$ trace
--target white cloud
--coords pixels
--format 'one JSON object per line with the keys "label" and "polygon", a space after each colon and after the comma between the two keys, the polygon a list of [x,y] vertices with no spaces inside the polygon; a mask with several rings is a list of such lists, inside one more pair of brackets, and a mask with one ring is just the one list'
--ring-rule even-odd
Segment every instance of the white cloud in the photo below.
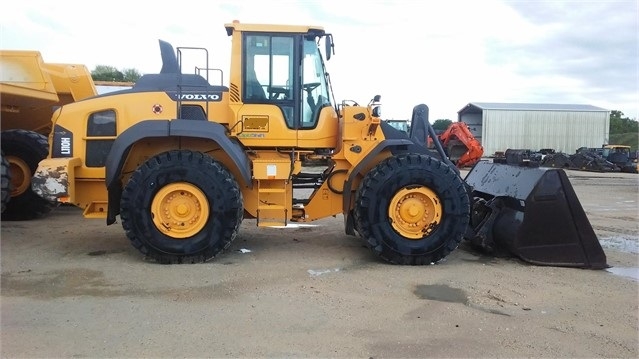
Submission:
{"label": "white cloud", "polygon": [[157,39],[164,39],[176,46],[207,47],[212,67],[229,68],[230,42],[222,25],[235,19],[243,22],[303,24],[321,25],[335,36],[336,54],[327,64],[338,100],[350,98],[364,104],[376,94],[382,95],[385,117],[408,118],[414,105],[425,102],[430,107],[432,120],[439,118],[456,119],[457,111],[472,101],[567,103],[587,104],[623,111],[628,117],[639,118],[637,15],[637,2],[629,0],[603,2],[557,1],[411,1],[277,1],[233,1],[227,0],[154,3],[116,0],[90,6],[84,1],[32,1],[6,2],[0,15],[0,48],[41,50],[45,61],[84,63],[91,69],[98,65],[137,69],[143,73],[157,72],[161,66]]}

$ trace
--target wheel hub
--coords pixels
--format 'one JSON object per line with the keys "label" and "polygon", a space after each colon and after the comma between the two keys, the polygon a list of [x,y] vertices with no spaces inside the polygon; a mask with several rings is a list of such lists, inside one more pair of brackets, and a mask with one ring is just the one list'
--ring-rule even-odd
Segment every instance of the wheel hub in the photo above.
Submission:
{"label": "wheel hub", "polygon": [[22,159],[16,156],[9,155],[11,156],[6,156],[6,158],[9,163],[9,175],[11,183],[11,187],[10,196],[15,197],[20,195],[27,191],[30,187],[30,180],[32,177],[32,173],[30,168],[28,164]]}
{"label": "wheel hub", "polygon": [[167,185],[160,189],[153,199],[151,206],[151,210],[154,224],[159,231],[166,235],[176,239],[183,239],[191,237],[201,231],[207,223],[209,216],[209,203],[204,193],[198,188],[190,183],[182,182],[178,182]]}
{"label": "wheel hub", "polygon": [[401,189],[393,196],[388,209],[389,218],[394,229],[402,236],[409,239],[421,239],[431,233],[441,221],[442,213],[442,206],[439,198],[433,191],[426,187],[422,186],[416,186],[412,187],[405,187]]}

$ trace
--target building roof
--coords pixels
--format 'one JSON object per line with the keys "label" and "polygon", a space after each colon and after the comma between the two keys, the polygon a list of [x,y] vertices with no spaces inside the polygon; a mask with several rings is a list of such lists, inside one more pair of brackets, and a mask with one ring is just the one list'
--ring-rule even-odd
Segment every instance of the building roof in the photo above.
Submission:
{"label": "building roof", "polygon": [[458,113],[465,112],[472,110],[511,110],[534,111],[569,111],[592,112],[608,112],[609,110],[591,105],[575,104],[551,104],[529,103],[504,103],[482,102],[471,102],[461,109]]}

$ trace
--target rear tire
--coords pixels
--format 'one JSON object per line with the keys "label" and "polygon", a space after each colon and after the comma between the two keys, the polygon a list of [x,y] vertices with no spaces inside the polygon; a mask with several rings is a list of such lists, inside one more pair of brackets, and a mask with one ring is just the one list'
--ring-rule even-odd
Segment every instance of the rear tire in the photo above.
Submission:
{"label": "rear tire", "polygon": [[121,218],[123,227],[133,246],[148,258],[163,264],[184,263],[200,263],[211,259],[230,246],[236,236],[243,217],[243,201],[239,186],[231,173],[218,162],[199,152],[180,150],[173,150],[153,157],[140,166],[133,174],[124,189],[121,200]]}
{"label": "rear tire", "polygon": [[1,214],[5,211],[6,206],[10,199],[10,185],[9,168],[9,164],[6,160],[3,151],[0,156],[1,176],[1,187],[2,185],[1,194]]}
{"label": "rear tire", "polygon": [[356,194],[355,217],[355,227],[370,249],[381,258],[393,264],[420,265],[435,263],[444,258],[460,244],[467,227],[470,215],[469,198],[462,180],[452,168],[435,158],[425,155],[409,154],[385,159],[368,173],[363,180]]}
{"label": "rear tire", "polygon": [[8,177],[11,181],[8,202],[4,203],[4,174],[3,179],[3,204],[7,204],[2,213],[2,220],[29,220],[39,218],[53,210],[54,203],[44,199],[31,190],[31,180],[40,161],[48,156],[48,142],[46,137],[38,133],[20,129],[2,131],[1,138],[1,145],[4,159],[9,163]]}

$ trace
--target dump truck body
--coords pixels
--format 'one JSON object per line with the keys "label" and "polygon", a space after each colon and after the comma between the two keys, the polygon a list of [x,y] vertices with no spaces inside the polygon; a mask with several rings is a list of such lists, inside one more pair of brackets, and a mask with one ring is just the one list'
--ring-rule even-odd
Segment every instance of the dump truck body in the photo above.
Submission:
{"label": "dump truck body", "polygon": [[90,97],[95,96],[97,92],[88,69],[82,64],[72,64],[45,63],[40,52],[34,51],[0,50],[0,101],[2,105],[2,130],[19,129],[34,131],[48,136],[51,129],[51,117],[54,107],[66,104]]}
{"label": "dump truck body", "polygon": [[46,157],[48,149],[47,137],[51,132],[51,117],[55,108],[72,102],[95,96],[97,92],[88,70],[84,65],[72,64],[44,63],[41,53],[36,51],[0,50],[0,89],[2,148],[2,158],[8,163],[7,181],[3,181],[2,219],[19,220],[36,218],[48,212],[52,206],[31,192],[30,179],[40,160]]}

